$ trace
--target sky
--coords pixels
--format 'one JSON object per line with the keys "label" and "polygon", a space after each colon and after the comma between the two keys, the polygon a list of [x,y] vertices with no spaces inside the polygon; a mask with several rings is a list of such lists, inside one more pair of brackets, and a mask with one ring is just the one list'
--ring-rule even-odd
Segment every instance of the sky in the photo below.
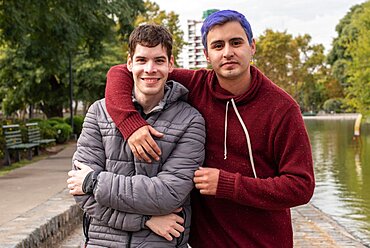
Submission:
{"label": "sky", "polygon": [[245,15],[252,27],[254,37],[258,37],[268,28],[277,31],[286,31],[294,36],[308,34],[312,37],[312,44],[323,44],[327,52],[331,49],[332,40],[337,36],[335,27],[350,9],[354,5],[365,2],[365,0],[269,0],[259,0],[255,1],[237,0],[151,0],[158,4],[161,10],[165,10],[166,12],[173,11],[179,16],[181,26],[185,32],[187,20],[201,20],[203,11],[209,9],[229,9],[236,10]]}

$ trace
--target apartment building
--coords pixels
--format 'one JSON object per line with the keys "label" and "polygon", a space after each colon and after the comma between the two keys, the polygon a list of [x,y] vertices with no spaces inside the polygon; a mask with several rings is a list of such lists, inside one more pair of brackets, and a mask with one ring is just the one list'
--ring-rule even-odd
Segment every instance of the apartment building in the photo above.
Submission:
{"label": "apartment building", "polygon": [[182,66],[185,68],[195,69],[196,68],[206,68],[208,65],[206,58],[203,51],[204,48],[202,43],[201,34],[201,28],[203,24],[203,20],[213,13],[219,10],[215,9],[210,9],[203,12],[202,20],[187,20],[187,26],[186,39],[188,44],[185,48],[182,55]]}

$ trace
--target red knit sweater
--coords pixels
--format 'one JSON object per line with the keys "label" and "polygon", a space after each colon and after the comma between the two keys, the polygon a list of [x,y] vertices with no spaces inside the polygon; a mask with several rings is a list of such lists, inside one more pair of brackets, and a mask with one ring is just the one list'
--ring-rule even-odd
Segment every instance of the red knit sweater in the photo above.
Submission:
{"label": "red knit sweater", "polygon": [[[201,112],[206,121],[207,140],[205,166],[221,169],[216,196],[202,196],[195,189],[192,195],[192,204],[193,214],[190,241],[191,248],[220,247],[293,247],[293,241],[290,208],[308,202],[313,194],[314,186],[314,178],[311,148],[299,107],[295,101],[285,92],[274,84],[255,67],[251,67],[252,81],[247,93],[236,97],[220,87],[214,71],[201,69],[196,71],[177,69],[168,78],[183,83],[189,90],[189,102]],[[132,77],[124,65],[114,66],[107,74],[106,102],[108,111],[122,133],[126,138],[146,123],[135,110],[131,101]],[[231,102],[228,107],[227,129],[225,123],[225,114],[227,101],[234,97],[236,107],[249,133],[253,157],[257,178],[254,178],[245,133]],[[225,146],[227,151],[227,158],[224,160]],[[225,143],[225,128],[227,133]]]}

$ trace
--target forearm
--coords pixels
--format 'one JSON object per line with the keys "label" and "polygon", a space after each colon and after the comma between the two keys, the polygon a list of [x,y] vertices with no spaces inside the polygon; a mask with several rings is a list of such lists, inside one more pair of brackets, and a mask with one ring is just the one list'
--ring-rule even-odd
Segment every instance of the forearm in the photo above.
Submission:
{"label": "forearm", "polygon": [[311,175],[292,175],[294,174],[278,176],[262,179],[243,176],[241,174],[228,172],[221,170],[217,190],[216,197],[232,200],[240,204],[257,208],[277,210],[289,208],[304,204],[308,202],[312,196],[314,184]]}
{"label": "forearm", "polygon": [[241,175],[240,173],[232,173],[221,169],[219,177],[219,183],[217,188],[216,197],[228,199],[244,205],[265,209],[284,209],[307,203],[312,196],[315,184],[314,179],[312,155],[311,148],[307,133],[301,116],[298,108],[293,107],[287,111],[287,114],[282,117],[282,122],[273,130],[270,143],[270,147],[265,149],[272,152],[271,156],[264,154],[255,154],[256,168],[258,178]]}
{"label": "forearm", "polygon": [[[116,125],[126,140],[139,128],[148,124],[140,115],[136,110],[132,102],[132,97],[133,81],[132,74],[128,71],[127,66],[122,64],[114,66],[107,72],[107,81],[105,94],[107,110]],[[195,71],[183,69],[175,69],[169,76],[169,80],[178,81],[191,91],[194,81],[192,79]]]}
{"label": "forearm", "polygon": [[97,203],[92,195],[84,194],[86,195],[76,196],[74,197],[76,201],[83,211],[89,214],[89,216],[112,228],[113,228],[125,231],[138,231],[142,229],[146,228],[145,224],[149,217],[144,215],[128,213],[105,207]]}
{"label": "forearm", "polygon": [[147,124],[146,122],[140,115],[136,110],[132,102],[132,98],[133,82],[132,74],[128,71],[126,65],[117,65],[112,67],[107,74],[107,81],[105,93],[106,103],[107,110],[116,125],[126,140],[134,132],[139,128]]}

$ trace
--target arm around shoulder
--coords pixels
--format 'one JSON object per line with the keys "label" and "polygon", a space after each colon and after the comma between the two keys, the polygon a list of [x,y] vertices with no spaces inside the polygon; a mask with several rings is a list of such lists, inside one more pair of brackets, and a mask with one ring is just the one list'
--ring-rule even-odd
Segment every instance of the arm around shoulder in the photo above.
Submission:
{"label": "arm around shoulder", "polygon": [[116,125],[122,134],[126,139],[134,132],[139,128],[143,126],[148,125],[144,119],[140,115],[136,110],[132,102],[132,97],[133,81],[132,74],[128,71],[127,66],[122,64],[114,66],[108,71],[107,76],[107,81],[105,93],[106,103],[107,110]]}

